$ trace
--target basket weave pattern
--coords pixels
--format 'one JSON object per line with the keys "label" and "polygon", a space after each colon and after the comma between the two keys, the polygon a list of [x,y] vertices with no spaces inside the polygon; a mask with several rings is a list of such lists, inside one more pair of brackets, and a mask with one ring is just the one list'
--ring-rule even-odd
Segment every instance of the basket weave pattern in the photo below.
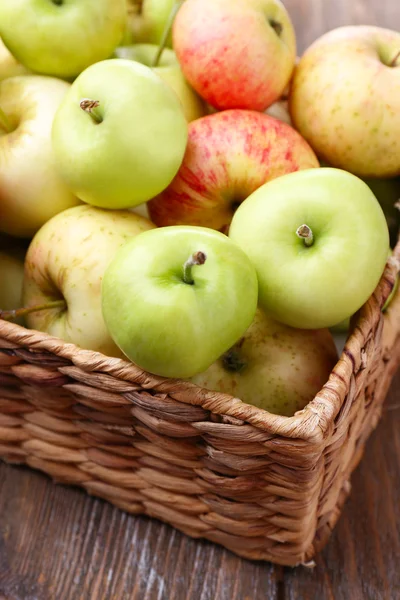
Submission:
{"label": "basket weave pattern", "polygon": [[54,338],[0,320],[0,457],[9,463],[24,464],[47,473],[57,482],[82,486],[90,494],[98,496],[131,513],[144,514],[163,520],[192,537],[207,538],[246,558],[269,560],[286,566],[308,562],[327,540],[350,489],[350,475],[360,460],[366,440],[378,421],[387,390],[400,361],[400,292],[383,316],[381,309],[392,288],[399,269],[400,249],[398,245],[374,294],[359,313],[353,332],[328,382],[307,407],[291,418],[272,415],[224,394],[206,391],[186,382],[155,377],[124,361],[83,350]]}

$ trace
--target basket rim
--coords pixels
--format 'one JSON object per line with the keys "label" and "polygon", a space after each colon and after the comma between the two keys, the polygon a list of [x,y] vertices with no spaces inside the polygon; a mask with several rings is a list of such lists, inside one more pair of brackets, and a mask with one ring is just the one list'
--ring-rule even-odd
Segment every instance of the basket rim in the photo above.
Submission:
{"label": "basket rim", "polygon": [[[371,334],[383,320],[382,309],[395,284],[396,278],[400,271],[400,238],[392,254],[388,260],[383,275],[373,294],[357,313],[353,329],[335,366],[327,382],[306,407],[290,417],[272,414],[266,410],[248,404],[233,396],[204,389],[190,382],[178,379],[170,379],[150,374],[127,360],[109,357],[97,352],[83,349],[71,343],[67,343],[60,339],[35,330],[30,330],[16,324],[0,319],[0,349],[13,349],[23,346],[33,350],[50,352],[68,360],[76,366],[90,372],[100,371],[128,382],[139,383],[143,389],[151,389],[167,394],[177,401],[198,406],[217,415],[226,417],[228,422],[238,424],[244,421],[272,435],[300,439],[317,444],[321,443],[339,411],[351,386],[351,378],[355,368],[360,369],[362,351]],[[400,287],[386,314],[393,310],[400,310]]]}

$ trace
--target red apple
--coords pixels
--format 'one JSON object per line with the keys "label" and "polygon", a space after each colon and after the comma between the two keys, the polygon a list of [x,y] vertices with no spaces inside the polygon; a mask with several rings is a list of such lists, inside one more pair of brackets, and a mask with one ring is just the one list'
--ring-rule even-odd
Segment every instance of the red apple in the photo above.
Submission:
{"label": "red apple", "polygon": [[241,108],[263,111],[281,96],[291,77],[296,59],[296,47],[295,34],[287,11],[279,0],[186,0],[176,16],[173,29],[173,44],[185,76],[197,92],[210,104],[218,109]]}
{"label": "red apple", "polygon": [[189,123],[189,138],[184,160],[178,173],[168,188],[148,203],[151,219],[159,226],[182,224],[189,224],[203,226],[226,232],[237,206],[263,184],[282,175],[298,170],[318,167],[319,163],[313,151],[305,140],[289,125],[265,114],[257,112],[238,109],[211,114]]}

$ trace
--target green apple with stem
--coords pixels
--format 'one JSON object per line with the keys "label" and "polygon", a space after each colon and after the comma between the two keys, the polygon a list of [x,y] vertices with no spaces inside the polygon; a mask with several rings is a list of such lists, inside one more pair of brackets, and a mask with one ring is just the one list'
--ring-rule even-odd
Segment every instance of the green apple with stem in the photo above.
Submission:
{"label": "green apple with stem", "polygon": [[109,57],[122,38],[125,30],[127,17],[126,0],[11,0],[0,0],[0,34],[5,44],[10,51],[24,66],[38,73],[66,78],[70,78],[76,76],[90,65]]}
{"label": "green apple with stem", "polygon": [[267,183],[255,192],[240,205],[232,220],[229,235],[249,256],[256,268],[259,284],[259,302],[266,312],[275,319],[293,327],[315,329],[333,326],[356,312],[372,294],[383,273],[389,249],[389,232],[384,214],[372,191],[361,179],[345,171],[328,168],[319,168],[290,173]]}
{"label": "green apple with stem", "polygon": [[203,101],[188,83],[184,77],[175,54],[170,48],[164,48],[157,65],[153,66],[157,55],[159,51],[159,46],[151,44],[135,44],[130,46],[118,47],[114,53],[117,58],[133,60],[152,68],[161,77],[165,83],[169,85],[177,95],[182,105],[183,111],[188,122],[195,120],[205,115],[207,110]]}
{"label": "green apple with stem", "polygon": [[77,199],[64,183],[57,172],[51,145],[51,132],[54,115],[70,89],[70,84],[55,78],[33,75],[25,75],[7,79],[1,82],[0,89],[0,231],[16,236],[30,238],[45,222],[56,214],[79,203]]}
{"label": "green apple with stem", "polygon": [[271,319],[262,310],[258,308],[254,321],[241,339],[206,370],[189,380],[203,388],[232,395],[247,403],[276,414],[291,416],[297,411],[303,409],[307,403],[313,399],[327,381],[332,370],[338,359],[336,348],[332,336],[327,329],[315,330],[302,330],[289,327]]}
{"label": "green apple with stem", "polygon": [[253,320],[257,305],[257,280],[254,268],[247,256],[226,236],[211,229],[187,226],[159,228],[146,232],[126,244],[117,254],[105,273],[102,286],[102,301],[104,318],[113,339],[129,359],[145,370],[161,376],[183,378],[192,376],[206,369],[241,337]]}
{"label": "green apple with stem", "polygon": [[181,104],[175,93],[156,73],[146,66],[130,60],[111,59],[91,65],[75,80],[54,118],[52,134],[54,156],[61,176],[70,189],[83,201],[99,207],[112,209],[131,208],[149,200],[168,186],[181,165],[186,147],[188,128]]}
{"label": "green apple with stem", "polygon": [[122,356],[120,352],[111,339],[102,316],[101,305],[101,283],[105,270],[120,247],[133,237],[154,227],[150,221],[128,211],[105,211],[85,204],[63,212],[48,221],[35,236],[30,245],[26,256],[23,292],[23,309],[7,313],[2,317],[25,316],[28,327],[44,332],[81,347],[113,356]]}

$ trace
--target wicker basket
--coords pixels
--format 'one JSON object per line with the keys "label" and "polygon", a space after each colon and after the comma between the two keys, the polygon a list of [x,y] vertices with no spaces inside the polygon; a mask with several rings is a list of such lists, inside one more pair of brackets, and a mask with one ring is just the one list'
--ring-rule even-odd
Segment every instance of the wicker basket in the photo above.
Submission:
{"label": "wicker basket", "polygon": [[148,515],[162,520],[191,536],[211,540],[244,557],[267,560],[284,565],[307,563],[326,542],[350,490],[350,475],[360,460],[366,440],[379,419],[384,398],[400,360],[400,291],[384,316],[380,310],[392,288],[399,269],[400,248],[399,244],[375,293],[361,310],[342,355],[324,388],[306,408],[291,418],[275,416],[223,394],[208,392],[186,382],[155,377],[124,361],[83,350],[54,338],[0,320],[0,457],[11,463],[21,463],[46,472],[58,482],[82,486],[88,493],[98,496],[131,513]]}

